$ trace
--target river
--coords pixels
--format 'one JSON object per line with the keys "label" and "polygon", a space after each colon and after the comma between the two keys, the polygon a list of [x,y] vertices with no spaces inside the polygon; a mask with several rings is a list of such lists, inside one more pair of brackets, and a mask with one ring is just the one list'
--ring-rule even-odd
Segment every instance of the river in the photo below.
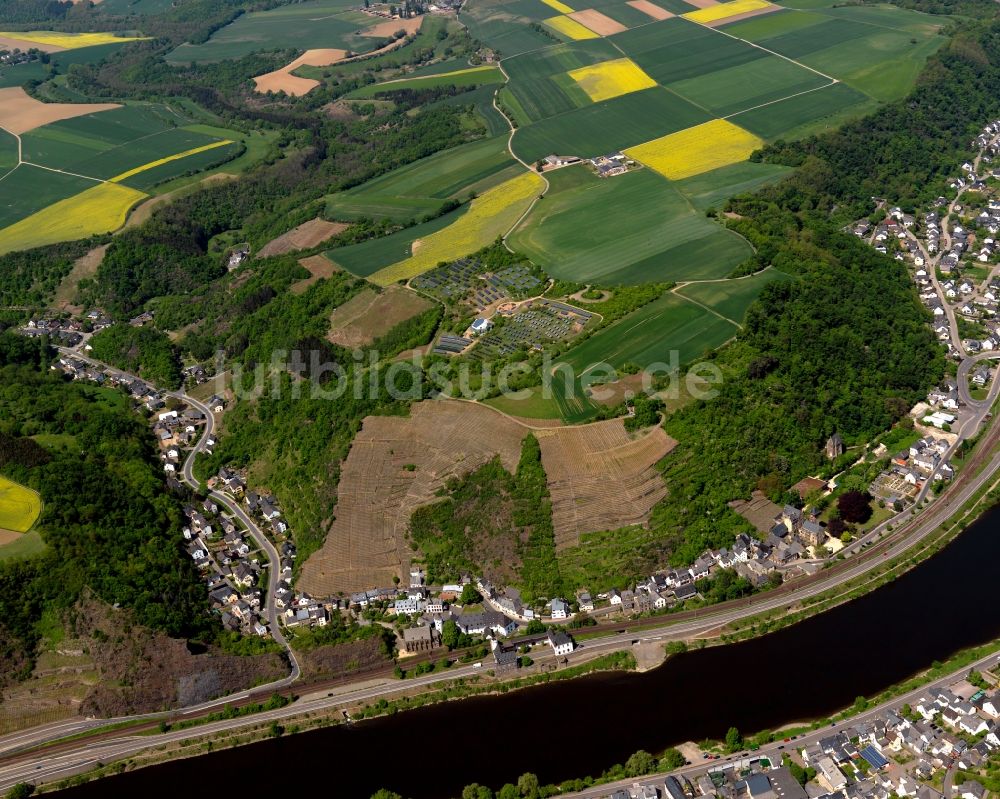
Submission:
{"label": "river", "polygon": [[295,795],[310,788],[340,799],[365,799],[382,786],[411,799],[443,799],[459,795],[463,786],[476,781],[495,788],[527,771],[535,772],[543,783],[596,774],[639,749],[657,751],[686,740],[722,737],[731,725],[747,733],[829,715],[853,703],[857,695],[872,695],[965,648],[1000,637],[1000,617],[996,604],[1000,556],[1000,508],[987,513],[946,549],[891,583],[866,596],[768,636],[732,645],[688,652],[645,674],[617,673],[593,675],[495,697],[481,697],[437,705],[353,725],[328,728],[161,765],[102,780],[57,794],[68,799],[115,796],[171,797],[211,790],[212,794]]}

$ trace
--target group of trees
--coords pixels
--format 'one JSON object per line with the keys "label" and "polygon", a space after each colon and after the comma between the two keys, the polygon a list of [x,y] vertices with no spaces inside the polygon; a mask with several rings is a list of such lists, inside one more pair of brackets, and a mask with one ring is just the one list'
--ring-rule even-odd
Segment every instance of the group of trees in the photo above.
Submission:
{"label": "group of trees", "polygon": [[562,595],[565,591],[556,555],[550,500],[538,441],[532,434],[523,440],[521,457],[515,474],[507,473],[498,457],[449,485],[447,498],[417,509],[411,518],[410,535],[427,568],[428,580],[433,583],[456,581],[462,572],[481,574],[521,586],[526,601]]}
{"label": "group of trees", "polygon": [[179,385],[181,376],[180,364],[174,346],[164,333],[149,326],[135,327],[125,324],[117,324],[99,331],[88,342],[92,349],[92,354],[96,359],[133,374],[137,374],[156,385],[165,388],[175,388]]}

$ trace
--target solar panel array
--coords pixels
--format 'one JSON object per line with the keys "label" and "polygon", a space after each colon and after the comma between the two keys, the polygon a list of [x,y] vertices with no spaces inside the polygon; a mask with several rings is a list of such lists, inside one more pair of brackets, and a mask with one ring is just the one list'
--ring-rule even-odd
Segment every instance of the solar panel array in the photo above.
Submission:
{"label": "solar panel array", "polygon": [[457,300],[468,299],[478,310],[505,298],[522,298],[528,296],[542,285],[542,280],[533,273],[528,265],[520,264],[505,268],[484,278],[479,278],[486,270],[482,264],[472,259],[461,259],[436,268],[414,279],[411,285],[443,300]]}

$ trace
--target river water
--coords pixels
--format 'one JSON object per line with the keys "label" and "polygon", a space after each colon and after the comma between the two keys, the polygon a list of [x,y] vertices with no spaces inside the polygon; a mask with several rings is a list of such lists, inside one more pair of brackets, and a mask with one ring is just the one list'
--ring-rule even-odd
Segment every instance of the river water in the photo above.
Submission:
{"label": "river water", "polygon": [[1000,637],[998,598],[1000,563],[1000,508],[987,513],[941,553],[873,593],[781,631],[751,641],[686,653],[645,674],[599,674],[504,695],[451,702],[352,725],[319,730],[148,768],[58,793],[67,799],[128,796],[148,798],[186,795],[296,795],[311,788],[336,799],[365,799],[382,786],[411,799],[443,799],[459,795],[463,786],[474,781],[496,788],[530,770],[546,783],[598,773],[642,748],[654,752],[683,741],[722,737],[731,725],[747,733],[828,715],[852,703],[857,695],[871,695],[964,648]]}

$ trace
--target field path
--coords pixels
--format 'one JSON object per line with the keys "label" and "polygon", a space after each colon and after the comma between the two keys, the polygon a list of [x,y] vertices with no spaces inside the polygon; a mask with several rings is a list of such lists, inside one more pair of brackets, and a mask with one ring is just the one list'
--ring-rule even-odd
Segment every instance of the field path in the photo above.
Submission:
{"label": "field path", "polygon": [[687,283],[676,285],[670,292],[670,293],[684,300],[700,307],[721,319],[730,322],[740,329],[744,328],[742,324],[732,319],[721,314],[714,309],[698,301],[684,295],[679,294],[677,290],[688,284]]}
{"label": "field path", "polygon": [[[513,149],[512,142],[517,130],[513,122],[503,111],[497,103],[497,99],[500,89],[499,87],[494,93],[492,104],[495,109],[507,122],[510,128],[507,144],[507,149],[511,156],[527,170],[532,172],[536,171],[531,166],[517,155]],[[522,214],[502,237],[503,244],[509,251],[513,252],[507,242],[508,237],[517,229],[528,216],[539,200],[543,196],[550,190],[550,184],[544,173],[538,172],[544,183],[544,187]],[[510,78],[503,66],[502,60],[496,64],[505,78],[505,85],[510,82]]]}

